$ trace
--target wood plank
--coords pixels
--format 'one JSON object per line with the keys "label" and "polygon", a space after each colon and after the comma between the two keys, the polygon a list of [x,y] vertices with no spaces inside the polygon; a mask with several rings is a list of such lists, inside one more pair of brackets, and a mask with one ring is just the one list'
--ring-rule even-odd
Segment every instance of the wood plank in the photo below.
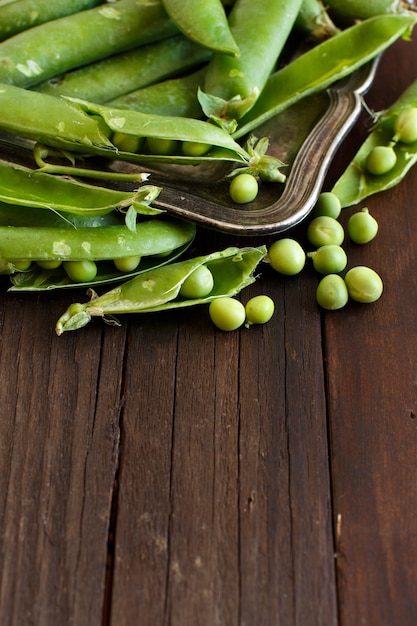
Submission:
{"label": "wood plank", "polygon": [[[380,228],[377,239],[365,247],[348,245],[350,265],[365,264],[379,271],[385,282],[383,298],[373,305],[352,305],[334,315],[328,314],[325,321],[329,411],[331,428],[331,458],[338,559],[337,563],[341,625],[366,624],[413,626],[417,623],[417,601],[415,591],[417,540],[415,512],[417,506],[416,457],[417,435],[416,377],[417,295],[416,261],[417,221],[415,206],[417,172],[413,170],[398,187],[368,199],[364,204],[378,220]],[[377,111],[391,103],[416,76],[417,40],[411,42],[400,42],[384,56],[380,69],[380,78],[367,99]],[[342,219],[344,223],[355,208],[345,210]]]}
{"label": "wood plank", "polygon": [[[125,625],[140,614],[142,624],[198,625],[270,623],[315,625],[324,618],[327,624],[336,624],[336,605],[321,345],[320,315],[315,305],[313,276],[283,282],[268,267],[263,279],[241,295],[243,299],[265,290],[277,301],[277,314],[267,326],[225,334],[213,328],[204,309],[176,313],[174,318],[163,316],[130,323],[127,373],[135,369],[141,354],[141,369],[151,374],[146,380],[128,373],[125,399],[111,625]],[[217,237],[217,248],[231,243],[228,238]],[[160,365],[170,383],[164,383]]]}
{"label": "wood plank", "polygon": [[1,303],[2,331],[0,349],[0,359],[4,365],[0,385],[1,409],[0,436],[2,451],[0,456],[1,540],[0,623],[7,625],[35,624],[41,626],[74,623],[101,625],[106,569],[109,517],[118,446],[118,424],[123,351],[123,333],[106,332],[104,337],[100,326],[92,327],[82,337],[76,334],[59,340],[53,331],[55,319],[65,310],[67,297],[9,295]]}

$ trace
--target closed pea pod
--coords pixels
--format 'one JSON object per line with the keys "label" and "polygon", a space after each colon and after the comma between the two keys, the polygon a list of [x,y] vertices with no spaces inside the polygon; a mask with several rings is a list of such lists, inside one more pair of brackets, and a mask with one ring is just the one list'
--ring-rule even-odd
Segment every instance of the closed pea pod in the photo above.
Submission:
{"label": "closed pea pod", "polygon": [[36,26],[0,43],[0,82],[26,87],[31,87],[55,76],[84,65],[137,46],[163,39],[179,32],[169,19],[161,3],[144,0],[119,0],[115,3],[108,3]]}
{"label": "closed pea pod", "polygon": [[[208,304],[217,298],[232,297],[255,281],[254,273],[258,264],[265,256],[266,248],[263,246],[255,248],[229,248],[219,252],[172,264],[144,273],[98,297],[94,293],[92,300],[88,303],[72,304],[56,323],[56,331],[59,336],[66,331],[78,329],[87,324],[93,316],[105,317],[127,313],[153,312],[192,306],[199,304]],[[214,278],[214,288],[207,297],[187,299],[178,297],[183,283],[201,264],[208,267]]]}
{"label": "closed pea pod", "polygon": [[[203,90],[199,97],[202,107],[208,116],[221,123],[226,114],[231,120],[238,118],[256,101],[274,67],[294,24],[301,5],[301,0],[294,0],[290,3],[283,0],[259,0],[255,3],[251,0],[236,0],[229,15],[230,28],[241,53],[235,58],[216,52],[208,65]],[[236,97],[241,100],[236,103]]]}
{"label": "closed pea pod", "polygon": [[33,27],[36,25],[87,9],[91,8],[99,4],[102,0],[73,0],[69,3],[68,0],[55,0],[51,2],[48,0],[19,0],[19,2],[9,2],[0,6],[0,41],[4,40],[18,33]]}
{"label": "closed pea pod", "polygon": [[119,226],[113,225],[101,228],[63,228],[55,227],[48,228],[36,227],[16,227],[12,226],[0,227],[0,259],[22,259],[45,260],[56,259],[65,260],[102,260],[130,256],[146,256],[168,252],[192,239],[195,233],[195,226],[187,222],[172,220],[151,219],[138,224],[135,232],[130,231],[125,225]]}
{"label": "closed pea pod", "polygon": [[365,19],[383,14],[399,14],[410,9],[410,5],[402,0],[368,0],[365,2],[362,0],[327,0],[327,4],[329,8],[340,16],[355,19]]}
{"label": "closed pea pod", "polygon": [[176,78],[163,81],[134,91],[107,102],[107,106],[113,106],[116,108],[136,110],[147,113],[180,117],[189,117],[201,119],[203,115],[197,96],[198,89],[202,82],[205,70],[204,68],[190,74]]}
{"label": "closed pea pod", "polygon": [[206,0],[197,2],[192,0],[162,0],[165,9],[178,29],[189,39],[211,50],[234,56],[239,56],[239,49],[231,32],[226,14],[223,6],[220,0]]}
{"label": "closed pea pod", "polygon": [[35,87],[36,91],[56,96],[62,95],[84,99],[99,103],[104,103],[128,93],[165,79],[178,73],[183,73],[207,61],[211,54],[179,34],[163,40],[138,47],[126,52],[120,53],[82,67],[67,73],[59,79],[55,78]]}

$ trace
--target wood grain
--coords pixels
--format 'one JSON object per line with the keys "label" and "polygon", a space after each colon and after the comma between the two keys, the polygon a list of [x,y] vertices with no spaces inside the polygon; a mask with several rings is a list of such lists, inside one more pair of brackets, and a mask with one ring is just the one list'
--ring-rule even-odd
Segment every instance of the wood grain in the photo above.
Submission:
{"label": "wood grain", "polygon": [[[110,327],[97,320],[79,331],[56,338],[53,325],[71,301],[87,299],[83,291],[38,295],[6,293],[7,280],[1,280],[0,319],[0,400],[0,622],[2,626],[286,626],[414,626],[417,620],[415,585],[417,537],[415,517],[417,502],[416,309],[416,174],[413,170],[399,187],[369,199],[368,206],[381,225],[377,240],[365,247],[347,245],[350,264],[366,263],[381,272],[385,286],[383,298],[372,306],[351,305],[335,314],[323,314],[314,303],[317,277],[309,266],[298,278],[281,278],[265,266],[261,279],[242,293],[242,301],[258,293],[268,293],[276,302],[276,313],[269,324],[226,334],[212,327],[206,308],[123,318],[121,327]],[[366,99],[372,107],[385,106],[415,77],[417,42],[399,42],[382,59],[379,77]],[[366,112],[339,152],[328,175],[328,186],[344,167],[370,126]],[[193,251],[203,253],[238,243],[235,238],[201,230]],[[353,208],[342,215],[344,224]],[[293,236],[304,236],[302,227]]]}

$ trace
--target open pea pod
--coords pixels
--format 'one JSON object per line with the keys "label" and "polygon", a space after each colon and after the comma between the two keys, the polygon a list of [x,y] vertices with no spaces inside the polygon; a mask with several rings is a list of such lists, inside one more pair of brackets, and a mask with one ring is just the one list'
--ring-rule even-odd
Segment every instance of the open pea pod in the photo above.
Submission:
{"label": "open pea pod", "polygon": [[[244,288],[255,281],[254,273],[259,263],[265,258],[267,250],[265,246],[238,249],[234,247],[221,251],[153,269],[118,286],[99,297],[94,293],[89,303],[73,303],[56,323],[56,331],[59,336],[66,331],[75,330],[85,326],[95,316],[103,317],[131,313],[147,313],[208,303],[219,297],[236,295]],[[180,297],[181,286],[189,275],[201,265],[207,266],[213,275],[214,287],[211,293],[204,298],[188,299]]]}
{"label": "open pea pod", "polygon": [[301,99],[311,94],[327,88],[337,81],[347,76],[360,67],[380,54],[400,38],[408,39],[417,20],[417,15],[413,14],[403,15],[383,15],[367,19],[339,32],[296,58],[286,66],[271,75],[255,104],[239,121],[238,126],[232,137],[238,139]]}
{"label": "open pea pod", "polygon": [[[104,215],[117,209],[122,210],[134,205],[139,214],[144,206],[144,212],[149,213],[145,206],[146,199],[149,194],[149,189],[145,187],[130,191],[122,191],[79,182],[72,179],[58,177],[5,161],[0,161],[0,201],[7,204],[37,208],[45,208],[73,214],[94,216]],[[148,175],[144,174],[141,179],[145,181]],[[152,188],[157,191],[157,187]]]}
{"label": "open pea pod", "polygon": [[62,265],[55,269],[45,269],[39,266],[35,263],[26,271],[14,272],[10,277],[12,284],[8,291],[22,291],[26,292],[41,291],[50,291],[60,289],[68,289],[89,287],[94,288],[100,285],[106,285],[126,281],[152,269],[166,265],[173,262],[183,255],[192,243],[192,238],[187,243],[182,246],[176,248],[171,252],[167,254],[148,256],[141,259],[137,269],[129,272],[126,272],[115,269],[114,263],[110,261],[97,262],[97,275],[92,279],[87,282],[75,282],[69,278]]}
{"label": "open pea pod", "polygon": [[[195,226],[186,222],[167,219],[166,223],[159,220],[151,228],[143,231],[141,236],[146,235],[150,238],[153,253],[141,256],[138,266],[130,271],[117,269],[113,260],[97,261],[97,275],[87,282],[80,283],[70,279],[62,264],[54,269],[46,269],[38,265],[35,261],[22,271],[18,258],[0,260],[0,273],[9,274],[12,284],[11,291],[42,291],[56,289],[92,286],[123,281],[150,269],[172,262],[184,254],[193,241],[196,230]],[[116,258],[125,252],[115,250],[113,242],[106,240],[109,226],[121,227],[121,217],[116,211],[105,215],[83,216],[44,209],[35,209],[23,206],[17,207],[0,202],[0,228],[24,228],[23,233],[32,233],[31,228],[35,228],[37,233],[44,231],[43,237],[47,238],[50,234],[70,229],[78,231],[83,235],[96,228],[109,250],[112,246]],[[24,255],[29,251],[25,248],[19,252]],[[12,251],[17,254],[17,250]]]}
{"label": "open pea pod", "polygon": [[119,109],[75,99],[60,98],[6,84],[0,84],[0,130],[70,153],[79,153],[89,156],[100,156],[110,159],[117,159],[135,163],[158,161],[192,164],[210,160],[210,156],[202,156],[139,154],[120,150],[112,143],[111,138],[114,132],[141,137],[149,137],[175,140],[179,142],[196,142],[227,150],[227,160],[241,162],[249,159],[246,151],[225,131],[206,121],[187,118],[154,115],[137,111]]}
{"label": "open pea pod", "polygon": [[[351,162],[336,182],[332,190],[338,197],[343,208],[357,204],[369,196],[393,187],[402,181],[409,171],[417,163],[417,141],[410,143],[404,143],[400,141],[393,141],[395,121],[399,113],[413,107],[417,107],[417,80],[412,83],[388,109],[377,114],[375,124],[368,136],[361,146]],[[384,174],[378,175],[369,173],[366,167],[366,160],[371,150],[378,146],[391,146],[395,152],[396,160],[394,167]]]}

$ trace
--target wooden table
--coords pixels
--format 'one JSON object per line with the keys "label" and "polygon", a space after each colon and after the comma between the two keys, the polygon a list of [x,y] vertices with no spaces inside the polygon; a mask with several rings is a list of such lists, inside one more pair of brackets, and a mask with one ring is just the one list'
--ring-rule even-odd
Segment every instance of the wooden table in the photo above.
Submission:
{"label": "wooden table", "polygon": [[[34,295],[5,293],[9,280],[3,279],[0,306],[1,409],[0,458],[1,533],[0,626],[360,626],[415,626],[417,622],[417,171],[412,171],[401,185],[366,202],[381,226],[377,239],[366,247],[346,245],[350,265],[365,263],[381,273],[385,287],[383,298],[373,305],[350,305],[336,313],[320,312],[315,302],[316,273],[309,268],[296,278],[284,278],[264,269],[262,278],[243,293],[242,298],[266,292],[276,301],[276,314],[267,325],[225,334],[211,326],[206,308],[124,318],[118,329],[96,321],[81,330],[56,337],[53,325],[71,301],[85,301],[85,292]],[[413,43],[399,41],[384,55],[377,78],[366,100],[377,111],[389,105],[416,76],[417,36]],[[327,189],[346,165],[367,133],[370,118],[365,113],[339,152],[328,174]],[[235,237],[199,230],[195,251],[212,251],[236,243]],[[353,209],[345,209],[341,219],[344,224]]]}

